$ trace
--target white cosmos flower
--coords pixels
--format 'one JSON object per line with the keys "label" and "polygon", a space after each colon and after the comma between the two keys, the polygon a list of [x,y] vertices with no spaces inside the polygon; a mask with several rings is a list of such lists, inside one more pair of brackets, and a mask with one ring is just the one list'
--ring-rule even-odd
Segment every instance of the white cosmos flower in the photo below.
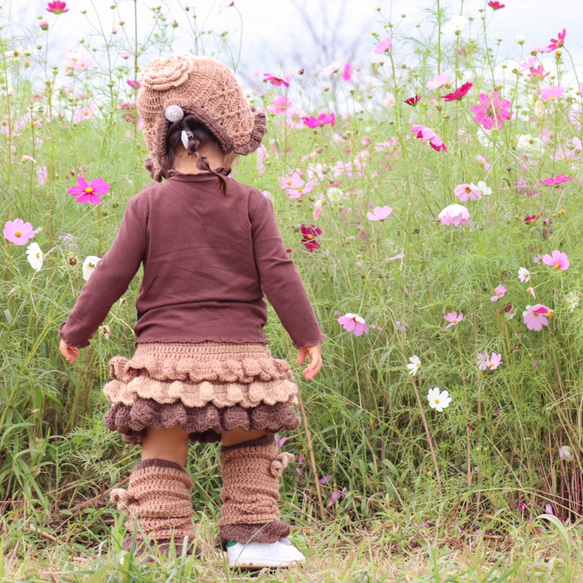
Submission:
{"label": "white cosmos flower", "polygon": [[483,181],[479,181],[477,185],[477,188],[481,191],[482,195],[484,195],[488,196],[492,194],[492,189],[486,185],[487,184]]}
{"label": "white cosmos flower", "polygon": [[577,307],[579,303],[579,298],[576,292],[571,292],[567,297],[567,304],[568,302],[570,312],[573,312]]}
{"label": "white cosmos flower", "polygon": [[452,400],[447,390],[441,391],[439,387],[434,388],[429,390],[427,396],[430,406],[440,412],[449,406]]}
{"label": "white cosmos flower", "polygon": [[86,282],[89,278],[95,269],[97,263],[102,259],[96,256],[88,256],[85,260],[83,264],[83,278]]}
{"label": "white cosmos flower", "polygon": [[465,16],[461,15],[454,15],[444,26],[442,30],[444,35],[448,36],[452,36],[461,32],[466,25],[468,20]]}
{"label": "white cosmos flower", "polygon": [[27,247],[26,253],[28,261],[33,269],[38,272],[42,268],[44,256],[42,251],[38,243],[34,242]]}
{"label": "white cosmos flower", "polygon": [[568,446],[564,445],[559,448],[559,458],[562,460],[573,460],[570,446]]}
{"label": "white cosmos flower", "polygon": [[409,374],[414,375],[415,375],[420,367],[420,360],[418,356],[415,355],[409,358],[411,364],[407,364],[407,368],[409,369]]}
{"label": "white cosmos flower", "polygon": [[525,134],[518,137],[517,149],[523,151],[536,153],[544,151],[545,147],[544,143],[540,137],[534,137],[529,134]]}

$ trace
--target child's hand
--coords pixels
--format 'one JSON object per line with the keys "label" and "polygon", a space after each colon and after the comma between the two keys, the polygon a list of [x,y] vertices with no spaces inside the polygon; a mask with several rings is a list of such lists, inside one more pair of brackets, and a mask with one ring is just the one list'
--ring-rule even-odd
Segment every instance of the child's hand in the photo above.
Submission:
{"label": "child's hand", "polygon": [[59,348],[61,353],[67,361],[71,362],[71,363],[75,361],[79,356],[79,349],[70,345],[61,339]]}
{"label": "child's hand", "polygon": [[298,364],[304,364],[307,356],[309,360],[309,364],[303,369],[303,374],[306,380],[312,380],[318,374],[322,367],[321,346],[322,345],[318,344],[312,346],[298,349],[297,360]]}

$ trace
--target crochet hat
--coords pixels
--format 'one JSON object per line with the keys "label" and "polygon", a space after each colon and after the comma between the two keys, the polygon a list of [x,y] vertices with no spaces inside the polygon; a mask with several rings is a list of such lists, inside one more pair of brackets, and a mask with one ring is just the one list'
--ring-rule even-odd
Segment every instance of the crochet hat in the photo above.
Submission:
{"label": "crochet hat", "polygon": [[166,139],[169,126],[189,114],[194,116],[214,134],[226,154],[232,152],[245,156],[258,148],[266,131],[266,116],[248,104],[234,75],[228,67],[210,58],[195,57],[191,55],[173,55],[162,59],[156,58],[148,64],[141,77],[141,85],[137,99],[138,110],[142,118],[145,142],[150,153],[146,166],[157,181],[166,175],[169,164],[166,152]]}

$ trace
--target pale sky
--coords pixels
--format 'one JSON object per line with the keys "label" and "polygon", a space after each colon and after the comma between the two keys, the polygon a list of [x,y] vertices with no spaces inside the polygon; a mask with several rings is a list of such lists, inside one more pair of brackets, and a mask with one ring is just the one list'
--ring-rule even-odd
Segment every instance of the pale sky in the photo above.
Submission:
{"label": "pale sky", "polygon": [[[462,32],[463,38],[480,37],[480,7],[488,20],[488,33],[491,40],[502,39],[498,56],[520,63],[528,56],[528,49],[533,46],[546,46],[563,28],[567,29],[566,47],[571,53],[578,71],[583,74],[583,0],[500,0],[506,7],[496,13],[486,6],[486,0],[452,0],[448,2],[433,0],[235,0],[235,7],[224,7],[226,0],[137,0],[139,37],[151,30],[152,7],[160,6],[170,22],[176,20],[179,24],[175,32],[178,41],[173,44],[175,52],[187,52],[194,48],[192,23],[196,22],[199,30],[213,30],[215,36],[203,35],[200,41],[208,55],[222,32],[229,31],[228,49],[222,48],[219,57],[231,66],[238,64],[240,73],[249,79],[252,72],[296,72],[300,66],[313,74],[337,58],[365,65],[370,62],[375,41],[370,33],[375,32],[382,38],[388,35],[382,24],[390,19],[397,27],[394,36],[401,34],[423,38],[430,34],[433,25],[427,15],[427,8],[446,7],[449,15],[459,14],[461,4],[464,16],[476,18]],[[107,35],[120,18],[126,21],[124,28],[131,37],[134,33],[134,1],[130,0],[71,0],[67,2],[69,13],[56,16],[45,11],[48,0],[8,0],[0,11],[3,19],[9,15],[12,22],[11,29],[21,36],[21,44],[32,45],[45,40],[42,35],[37,39],[31,38],[29,31],[38,31],[39,16],[49,22],[50,64],[62,65],[64,53],[68,48],[78,48],[78,41],[95,33],[100,24]],[[527,38],[522,51],[515,39],[520,33]],[[185,12],[184,7],[196,5],[197,19],[193,20],[194,8]],[[91,40],[94,46],[100,46],[100,40]],[[108,8],[115,3],[119,6],[115,11]],[[407,54],[398,56],[406,61]]]}

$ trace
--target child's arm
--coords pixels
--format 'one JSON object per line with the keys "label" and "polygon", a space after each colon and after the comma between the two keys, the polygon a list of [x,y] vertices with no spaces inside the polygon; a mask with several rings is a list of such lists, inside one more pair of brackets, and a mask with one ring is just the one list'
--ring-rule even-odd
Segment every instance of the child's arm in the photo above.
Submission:
{"label": "child's arm", "polygon": [[303,371],[303,374],[306,380],[312,380],[318,374],[322,367],[321,344],[317,344],[315,345],[298,349],[297,360],[298,364],[304,364],[307,355],[309,363]]}

